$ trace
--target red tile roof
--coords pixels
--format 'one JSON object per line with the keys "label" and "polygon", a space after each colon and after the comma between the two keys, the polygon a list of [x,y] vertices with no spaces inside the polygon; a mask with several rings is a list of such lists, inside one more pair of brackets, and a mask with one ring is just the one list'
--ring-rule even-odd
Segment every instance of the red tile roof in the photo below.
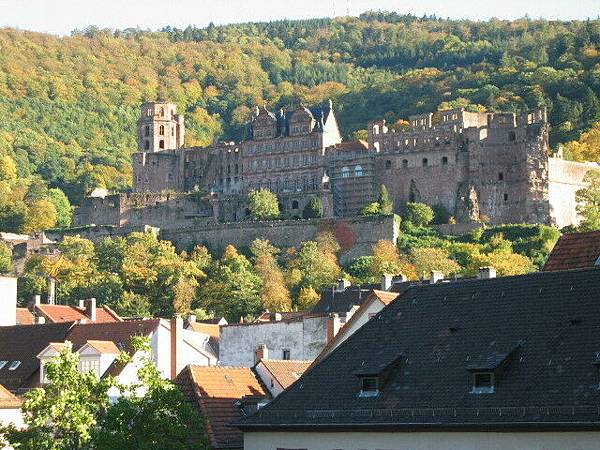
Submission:
{"label": "red tile roof", "polygon": [[292,385],[309,367],[312,363],[312,361],[289,360],[272,360],[264,359],[260,361],[271,374],[276,381],[285,389]]}
{"label": "red tile roof", "polygon": [[[36,305],[36,311],[45,317],[48,321],[53,323],[70,322],[89,321],[89,317],[85,313],[85,308],[80,308],[75,306],[42,304],[40,305]],[[122,320],[116,313],[106,306],[96,307],[96,323],[111,322],[120,322]]]}
{"label": "red tile roof", "polygon": [[3,386],[0,383],[0,409],[10,409],[19,408],[22,404],[23,400],[20,398],[14,395]]}
{"label": "red tile roof", "polygon": [[253,396],[268,397],[267,392],[251,368],[225,367],[211,367],[187,366],[177,378],[177,383],[206,420],[207,431],[212,449],[243,449],[243,436],[241,431],[227,424],[243,416],[241,409],[236,403],[245,396]]}
{"label": "red tile roof", "polygon": [[30,325],[35,323],[35,318],[33,314],[26,308],[16,308],[16,321],[17,325]]}
{"label": "red tile roof", "polygon": [[543,271],[554,271],[593,267],[600,257],[600,231],[594,231],[592,232],[564,234],[558,241],[548,258]]}

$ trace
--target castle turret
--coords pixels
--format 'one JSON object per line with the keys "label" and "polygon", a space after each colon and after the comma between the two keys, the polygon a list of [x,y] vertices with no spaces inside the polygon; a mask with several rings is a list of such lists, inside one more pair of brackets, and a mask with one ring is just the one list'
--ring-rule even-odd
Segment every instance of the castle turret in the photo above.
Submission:
{"label": "castle turret", "polygon": [[185,133],[184,119],[183,115],[177,114],[177,108],[175,104],[164,102],[148,102],[141,105],[141,113],[138,125],[138,147],[140,152],[156,152],[166,150],[174,150],[182,147],[184,143]]}

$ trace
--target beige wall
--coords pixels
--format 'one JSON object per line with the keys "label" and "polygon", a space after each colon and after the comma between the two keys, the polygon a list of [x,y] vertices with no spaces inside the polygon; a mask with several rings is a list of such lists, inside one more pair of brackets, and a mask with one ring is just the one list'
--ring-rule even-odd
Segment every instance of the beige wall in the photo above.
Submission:
{"label": "beige wall", "polygon": [[576,211],[576,191],[586,186],[583,180],[588,171],[597,167],[588,163],[581,163],[554,158],[549,158],[548,171],[549,184],[548,189],[548,194],[550,205],[550,212],[553,224],[561,228],[568,225],[577,225],[580,219]]}
{"label": "beige wall", "polygon": [[269,450],[288,449],[331,450],[335,449],[346,450],[536,450],[596,450],[600,448],[600,432],[511,433],[457,432],[371,433],[302,433],[285,432],[277,433],[258,432],[254,433],[244,433],[244,450]]}

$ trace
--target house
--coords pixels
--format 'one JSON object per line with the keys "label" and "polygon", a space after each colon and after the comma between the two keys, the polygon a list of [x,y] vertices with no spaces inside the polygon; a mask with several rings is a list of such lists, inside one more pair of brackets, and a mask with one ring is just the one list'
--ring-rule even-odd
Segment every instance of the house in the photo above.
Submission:
{"label": "house", "polygon": [[426,448],[432,450],[455,448],[486,450],[597,449],[600,441],[600,347],[598,294],[600,290],[600,267],[566,271],[542,272],[519,276],[468,280],[411,287],[305,374],[299,381],[255,414],[234,422],[244,433],[244,450],[308,449],[313,450]]}
{"label": "house", "polygon": [[106,305],[96,306],[96,298],[80,300],[78,306],[50,304],[41,303],[41,297],[36,295],[32,305],[28,308],[17,308],[16,315],[16,323],[22,325],[38,323],[81,322],[79,323],[94,322],[100,323],[111,322],[119,322],[123,320],[116,312]]}
{"label": "house", "polygon": [[220,331],[220,327],[228,324],[227,320],[224,318],[211,319],[198,321],[195,315],[190,315],[188,318],[185,329],[189,330],[209,336],[209,344],[215,356],[219,354]]}
{"label": "house", "polygon": [[13,277],[0,276],[0,326],[7,326],[14,325],[16,322],[17,286],[17,278]]}
{"label": "house", "polygon": [[[177,317],[170,320],[159,319],[97,323],[78,323],[72,322],[0,327],[0,383],[15,393],[39,386],[45,382],[44,365],[54,356],[58,354],[68,340],[71,343],[74,351],[79,353],[81,370],[92,370],[99,376],[114,375],[123,385],[137,381],[137,363],[144,354],[133,351],[132,336],[145,336],[149,338],[152,351],[152,357],[157,367],[165,378],[173,379],[188,364],[205,365],[216,365],[217,359],[209,344],[210,336],[184,329],[182,319]],[[132,355],[132,362],[126,365],[120,364],[116,359],[121,350]]]}
{"label": "house", "polygon": [[18,427],[22,427],[24,424],[21,412],[21,407],[23,400],[13,394],[3,386],[0,383],[0,427],[12,424]]}
{"label": "house", "polygon": [[301,361],[261,359],[254,368],[244,367],[210,367],[188,366],[178,375],[176,382],[191,403],[206,420],[206,428],[211,449],[243,449],[243,436],[241,431],[229,424],[233,421],[255,412],[299,379],[312,361]]}
{"label": "house", "polygon": [[352,316],[342,327],[333,340],[331,340],[318,357],[314,360],[313,365],[317,363],[336,348],[359,329],[386,306],[396,299],[400,295],[397,293],[378,290],[373,290],[359,308]]}
{"label": "house", "polygon": [[543,271],[550,271],[565,270],[589,267],[600,265],[600,231],[591,231],[593,232],[573,233],[568,233],[561,236],[549,256],[544,266]]}
{"label": "house", "polygon": [[310,313],[296,314],[272,313],[269,321],[262,321],[247,323],[229,324],[220,328],[219,363],[223,366],[231,366],[252,367],[257,363],[256,352],[259,347],[265,346],[272,358],[287,360],[312,360],[317,357],[330,340],[336,335],[343,323],[337,314],[321,313]]}

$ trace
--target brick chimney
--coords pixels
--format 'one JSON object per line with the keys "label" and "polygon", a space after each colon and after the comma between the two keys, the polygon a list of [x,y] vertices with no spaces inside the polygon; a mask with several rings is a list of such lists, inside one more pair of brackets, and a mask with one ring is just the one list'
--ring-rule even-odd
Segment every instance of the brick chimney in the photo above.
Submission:
{"label": "brick chimney", "polygon": [[444,275],[443,273],[439,271],[433,270],[430,274],[430,283],[433,284],[434,284],[444,279]]}
{"label": "brick chimney", "polygon": [[386,291],[390,290],[392,286],[394,277],[390,274],[383,274],[381,278],[381,290]]}
{"label": "brick chimney", "polygon": [[481,279],[487,279],[496,278],[496,270],[495,268],[490,266],[485,266],[487,267],[480,267],[478,273],[478,278]]}
{"label": "brick chimney", "polygon": [[85,314],[87,317],[91,322],[96,322],[97,316],[96,311],[97,313],[96,302],[96,298],[91,298],[86,300],[85,299],[84,305],[85,303]]}
{"label": "brick chimney", "polygon": [[327,319],[327,343],[331,342],[338,332],[341,327],[341,321],[339,315],[336,313],[334,313],[329,315]]}
{"label": "brick chimney", "polygon": [[181,316],[176,313],[171,320],[171,369],[170,378],[175,379],[179,372],[180,360],[182,351],[183,331],[183,320]]}
{"label": "brick chimney", "polygon": [[268,349],[266,345],[264,344],[260,344],[255,351],[255,365],[261,360],[267,360],[268,358]]}

